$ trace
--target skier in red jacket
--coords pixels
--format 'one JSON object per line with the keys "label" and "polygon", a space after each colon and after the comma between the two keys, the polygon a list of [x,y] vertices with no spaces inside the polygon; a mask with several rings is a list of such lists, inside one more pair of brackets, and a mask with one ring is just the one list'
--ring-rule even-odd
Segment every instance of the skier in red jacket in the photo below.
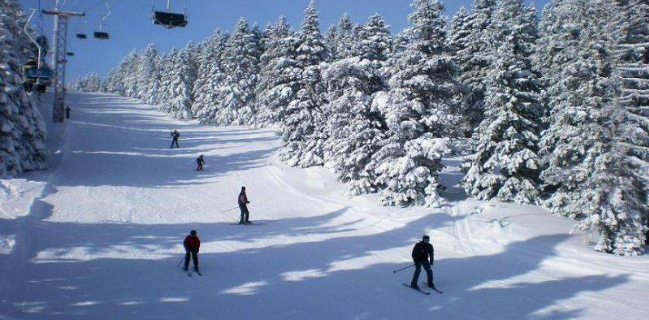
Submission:
{"label": "skier in red jacket", "polygon": [[194,270],[199,273],[198,260],[198,254],[200,247],[200,240],[197,236],[197,232],[195,230],[191,230],[190,234],[185,239],[183,244],[186,251],[185,261],[183,271],[187,271],[189,266],[190,258],[193,259]]}

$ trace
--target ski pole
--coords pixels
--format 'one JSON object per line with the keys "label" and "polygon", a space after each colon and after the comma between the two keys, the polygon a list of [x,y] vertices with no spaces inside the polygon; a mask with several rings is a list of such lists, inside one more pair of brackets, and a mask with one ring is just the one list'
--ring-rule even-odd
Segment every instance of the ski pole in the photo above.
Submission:
{"label": "ski pole", "polygon": [[183,256],[179,262],[177,266],[178,269],[180,265],[181,264],[185,257]]}
{"label": "ski pole", "polygon": [[218,213],[222,213],[234,210],[239,208],[240,207],[236,207],[228,209],[218,212]]}
{"label": "ski pole", "polygon": [[394,273],[408,269],[416,265],[414,264],[411,265],[407,267],[406,267],[396,270],[391,271]]}

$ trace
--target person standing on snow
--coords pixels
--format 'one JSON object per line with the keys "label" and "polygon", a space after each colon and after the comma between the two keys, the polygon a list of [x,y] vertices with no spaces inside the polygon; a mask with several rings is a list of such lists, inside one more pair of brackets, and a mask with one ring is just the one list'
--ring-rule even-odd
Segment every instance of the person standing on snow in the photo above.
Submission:
{"label": "person standing on snow", "polygon": [[196,159],[197,163],[197,171],[202,171],[203,169],[203,165],[205,162],[203,155],[201,155]]}
{"label": "person standing on snow", "polygon": [[182,270],[187,271],[189,266],[190,258],[193,259],[194,270],[199,273],[198,260],[198,255],[200,247],[200,240],[197,236],[197,232],[195,230],[191,230],[190,234],[185,238],[183,245],[186,251],[184,267]]}
{"label": "person standing on snow", "polygon": [[415,266],[415,270],[411,284],[411,288],[419,290],[418,284],[418,279],[421,271],[421,267],[423,267],[427,274],[427,285],[432,288],[434,288],[433,277],[433,273],[431,267],[434,261],[434,248],[430,243],[430,238],[428,235],[424,235],[422,241],[418,242],[414,247],[412,252],[412,256]]}
{"label": "person standing on snow", "polygon": [[171,134],[172,136],[172,140],[171,147],[172,149],[175,143],[177,149],[178,147],[179,149],[178,140],[180,136],[179,132],[176,130],[174,130]]}
{"label": "person standing on snow", "polygon": [[239,224],[250,224],[249,217],[249,212],[247,208],[247,204],[250,203],[247,198],[245,190],[245,186],[241,188],[241,191],[238,197],[238,204],[241,211],[241,215]]}

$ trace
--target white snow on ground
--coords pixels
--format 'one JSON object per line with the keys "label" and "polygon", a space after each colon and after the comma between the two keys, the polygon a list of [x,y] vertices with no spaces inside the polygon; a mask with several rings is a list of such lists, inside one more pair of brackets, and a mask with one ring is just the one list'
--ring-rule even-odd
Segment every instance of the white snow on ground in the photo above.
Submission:
{"label": "white snow on ground", "polygon": [[[55,158],[51,171],[27,174],[15,179],[2,180],[0,194],[0,319],[467,319],[644,319],[649,312],[649,256],[625,258],[593,252],[586,243],[588,235],[568,235],[574,222],[551,216],[539,207],[466,201],[457,185],[444,192],[451,205],[440,209],[382,207],[375,195],[347,198],[345,186],[335,181],[335,175],[322,168],[298,169],[282,166],[276,155],[280,143],[270,130],[255,130],[245,127],[214,127],[172,120],[152,108],[115,96],[92,94],[71,94],[72,119],[65,124],[52,126],[50,146]],[[391,271],[409,265],[411,247],[425,233],[430,234],[436,250],[435,282],[445,293],[425,296],[400,285],[411,278],[412,268],[395,274]],[[204,277],[190,277],[176,268],[183,254],[182,241],[190,229],[197,229],[203,243],[199,257]],[[241,186],[247,186],[253,226],[238,226],[237,195]],[[458,159],[450,159],[442,180],[451,184],[459,181]],[[179,129],[181,149],[170,149],[170,129]],[[207,171],[195,172],[195,157],[205,154]]]}

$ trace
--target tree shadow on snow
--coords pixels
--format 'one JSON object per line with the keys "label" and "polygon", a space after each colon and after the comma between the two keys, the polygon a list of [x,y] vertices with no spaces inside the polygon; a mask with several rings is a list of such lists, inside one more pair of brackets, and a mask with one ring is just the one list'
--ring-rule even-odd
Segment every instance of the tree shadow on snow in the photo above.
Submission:
{"label": "tree shadow on snow", "polygon": [[[348,207],[322,215],[269,221],[264,226],[233,226],[227,223],[202,223],[159,225],[55,223],[46,221],[47,214],[26,217],[16,223],[28,223],[48,232],[35,232],[16,249],[5,277],[24,278],[27,283],[15,284],[1,296],[3,313],[9,316],[49,319],[176,319],[181,316],[196,319],[332,319],[408,319],[412,318],[479,319],[562,319],[581,317],[583,310],[564,306],[560,309],[546,310],[585,292],[601,291],[628,282],[628,276],[584,276],[553,278],[543,274],[538,282],[516,281],[516,277],[536,274],[541,264],[555,255],[555,246],[568,238],[564,235],[546,235],[510,244],[500,253],[459,258],[445,258],[443,253],[449,249],[437,247],[437,259],[434,267],[437,285],[445,291],[444,295],[424,296],[401,286],[400,282],[409,282],[412,270],[394,274],[390,271],[407,265],[411,247],[423,231],[453,225],[453,218],[446,214],[432,214],[398,228],[379,231],[365,221],[341,219]],[[200,255],[203,277],[188,277],[176,268],[182,257],[181,241],[190,229],[198,229],[205,249],[212,245],[219,250],[204,250]],[[404,264],[394,263],[383,257],[383,252],[390,249],[403,250]],[[167,258],[156,257],[148,252],[168,252]],[[237,250],[234,243],[251,248]],[[120,258],[109,258],[111,253],[121,254]],[[104,258],[90,259],[100,253]],[[532,247],[535,254],[525,255]]]}

